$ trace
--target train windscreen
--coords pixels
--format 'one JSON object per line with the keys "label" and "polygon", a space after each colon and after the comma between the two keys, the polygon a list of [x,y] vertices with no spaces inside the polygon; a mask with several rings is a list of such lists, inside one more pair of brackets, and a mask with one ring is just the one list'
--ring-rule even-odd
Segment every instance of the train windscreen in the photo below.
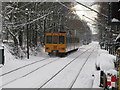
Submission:
{"label": "train windscreen", "polygon": [[57,35],[53,35],[53,44],[58,44],[59,43],[58,40],[59,42],[59,37]]}
{"label": "train windscreen", "polygon": [[46,39],[46,43],[48,44],[52,44],[52,36],[47,36]]}
{"label": "train windscreen", "polygon": [[63,36],[59,36],[59,42],[60,44],[64,44],[65,42],[64,43],[65,37]]}

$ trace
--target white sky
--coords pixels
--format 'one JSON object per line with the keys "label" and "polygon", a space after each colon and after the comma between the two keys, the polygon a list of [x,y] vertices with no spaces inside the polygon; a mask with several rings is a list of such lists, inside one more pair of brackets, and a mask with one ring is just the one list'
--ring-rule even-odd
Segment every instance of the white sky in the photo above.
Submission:
{"label": "white sky", "polygon": [[[90,10],[83,6],[79,4],[77,4],[74,8],[76,11],[76,13],[81,19],[86,21],[86,23],[87,21],[89,26],[90,26],[92,33],[92,34],[96,34],[97,32],[95,26],[91,25],[96,23],[93,21],[92,20],[95,20],[96,22],[95,18],[97,18],[97,13],[95,13],[95,12]],[[86,5],[95,10],[98,11],[98,7],[99,9],[98,5],[95,5],[91,6],[89,5],[93,3],[91,2],[81,2],[81,3]],[[83,16],[84,15],[92,19],[91,20],[87,18]]]}

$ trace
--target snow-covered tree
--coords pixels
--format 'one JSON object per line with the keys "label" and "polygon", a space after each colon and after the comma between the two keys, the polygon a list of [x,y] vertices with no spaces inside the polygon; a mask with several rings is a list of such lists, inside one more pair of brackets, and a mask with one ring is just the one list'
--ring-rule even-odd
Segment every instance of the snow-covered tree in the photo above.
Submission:
{"label": "snow-covered tree", "polygon": [[[83,21],[75,14],[73,12],[71,8],[74,7],[75,4],[70,2],[32,2],[3,2],[2,4],[3,26],[4,36],[4,40],[10,41],[11,40],[13,41],[12,44],[8,44],[12,47],[13,47],[12,53],[18,57],[24,56],[25,53],[26,55],[26,50],[28,43],[30,49],[36,48],[40,46],[44,46],[45,41],[44,43],[45,36],[44,36],[46,32],[57,32],[62,31],[69,32],[67,31],[74,32],[79,36],[81,40],[85,39],[84,34],[87,36],[91,37],[91,34],[90,29],[85,21]],[[88,43],[90,40],[89,38],[89,40],[87,39]],[[23,54],[20,53],[22,52]]]}

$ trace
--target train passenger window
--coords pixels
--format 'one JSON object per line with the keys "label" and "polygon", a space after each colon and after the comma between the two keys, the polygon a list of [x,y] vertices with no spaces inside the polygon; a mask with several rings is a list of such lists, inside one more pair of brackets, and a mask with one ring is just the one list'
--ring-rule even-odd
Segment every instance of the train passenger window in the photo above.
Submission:
{"label": "train passenger window", "polygon": [[65,43],[64,40],[65,39],[64,36],[59,36],[59,42],[60,44],[64,44]]}
{"label": "train passenger window", "polygon": [[52,44],[52,36],[47,36],[46,39],[46,43],[48,44]]}
{"label": "train passenger window", "polygon": [[60,39],[57,38],[60,38],[56,35],[54,35],[53,38],[53,44],[58,44],[58,40]]}

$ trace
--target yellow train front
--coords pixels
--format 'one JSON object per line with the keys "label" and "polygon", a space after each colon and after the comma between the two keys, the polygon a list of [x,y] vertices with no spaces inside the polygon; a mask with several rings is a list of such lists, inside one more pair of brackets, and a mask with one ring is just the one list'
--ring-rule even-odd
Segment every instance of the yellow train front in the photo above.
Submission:
{"label": "yellow train front", "polygon": [[45,52],[48,52],[48,55],[53,56],[53,55],[56,56],[65,56],[67,53],[77,50],[79,46],[79,38],[73,35],[68,35],[65,33],[46,33],[45,36]]}

